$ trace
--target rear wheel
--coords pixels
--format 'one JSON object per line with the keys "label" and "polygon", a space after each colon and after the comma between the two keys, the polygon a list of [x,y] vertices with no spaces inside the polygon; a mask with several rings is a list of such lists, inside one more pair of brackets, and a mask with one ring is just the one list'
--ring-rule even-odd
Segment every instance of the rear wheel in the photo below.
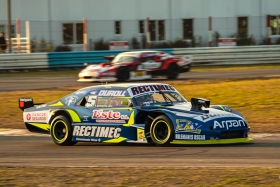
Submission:
{"label": "rear wheel", "polygon": [[178,77],[179,73],[179,66],[177,64],[173,63],[169,65],[167,72],[167,78],[170,79],[176,79]]}
{"label": "rear wheel", "polygon": [[123,82],[128,80],[130,75],[129,69],[126,67],[119,67],[117,74],[117,81],[122,82]]}
{"label": "rear wheel", "polygon": [[53,140],[57,145],[66,146],[71,146],[77,143],[78,142],[72,142],[72,127],[70,123],[69,119],[64,116],[60,115],[60,116],[55,117],[52,122],[50,128],[50,133]]}
{"label": "rear wheel", "polygon": [[150,128],[150,135],[153,142],[154,143],[159,146],[165,146],[170,144],[170,143],[173,139],[174,131],[173,126],[171,121],[167,116],[163,115],[161,115],[154,119]]}

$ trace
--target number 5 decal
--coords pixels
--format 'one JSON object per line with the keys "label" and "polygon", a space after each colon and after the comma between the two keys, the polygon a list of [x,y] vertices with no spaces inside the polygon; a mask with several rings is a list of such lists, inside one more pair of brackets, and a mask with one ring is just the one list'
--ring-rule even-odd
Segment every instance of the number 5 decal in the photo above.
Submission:
{"label": "number 5 decal", "polygon": [[85,106],[88,107],[94,107],[95,105],[95,103],[97,96],[95,96],[89,95],[87,99],[87,102]]}

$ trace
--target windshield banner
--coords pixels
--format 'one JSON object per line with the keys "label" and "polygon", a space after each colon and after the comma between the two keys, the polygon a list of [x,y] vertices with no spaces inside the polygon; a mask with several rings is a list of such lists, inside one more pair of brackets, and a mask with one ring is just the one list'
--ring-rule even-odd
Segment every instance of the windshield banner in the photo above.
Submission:
{"label": "windshield banner", "polygon": [[177,90],[173,87],[169,85],[163,84],[156,84],[154,85],[147,85],[132,87],[128,89],[128,91],[132,97],[136,97],[135,96],[149,93],[153,93],[161,91],[165,92],[169,91],[168,92],[172,91],[170,92],[177,92]]}

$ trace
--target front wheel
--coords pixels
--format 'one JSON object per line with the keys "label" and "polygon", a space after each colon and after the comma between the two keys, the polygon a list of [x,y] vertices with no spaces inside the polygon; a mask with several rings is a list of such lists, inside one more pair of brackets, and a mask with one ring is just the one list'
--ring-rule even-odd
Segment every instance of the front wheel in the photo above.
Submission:
{"label": "front wheel", "polygon": [[177,64],[173,63],[168,67],[167,74],[167,78],[170,79],[176,79],[178,77],[179,73],[179,66]]}
{"label": "front wheel", "polygon": [[60,115],[60,116],[55,117],[52,122],[50,128],[50,133],[53,140],[57,145],[64,146],[71,146],[77,143],[78,142],[72,142],[72,127],[70,123],[69,119],[64,116]]}
{"label": "front wheel", "polygon": [[174,132],[173,126],[171,121],[167,116],[163,115],[161,115],[154,119],[154,120],[151,125],[150,130],[150,135],[153,142],[154,143],[159,146],[164,146],[169,145],[172,140],[173,140]]}
{"label": "front wheel", "polygon": [[126,67],[119,67],[117,74],[117,81],[120,82],[124,82],[128,80],[130,76],[130,73],[128,68]]}

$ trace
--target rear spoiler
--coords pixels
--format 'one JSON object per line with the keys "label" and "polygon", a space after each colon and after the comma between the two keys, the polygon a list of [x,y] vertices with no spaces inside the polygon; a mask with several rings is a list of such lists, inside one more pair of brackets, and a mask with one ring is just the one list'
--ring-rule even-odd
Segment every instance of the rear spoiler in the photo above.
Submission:
{"label": "rear spoiler", "polygon": [[33,107],[34,106],[33,99],[31,98],[19,98],[19,107],[22,111],[27,108]]}
{"label": "rear spoiler", "polygon": [[202,98],[191,98],[192,110],[201,110],[202,106],[206,107],[204,108],[209,108],[210,106],[210,101],[206,99]]}

